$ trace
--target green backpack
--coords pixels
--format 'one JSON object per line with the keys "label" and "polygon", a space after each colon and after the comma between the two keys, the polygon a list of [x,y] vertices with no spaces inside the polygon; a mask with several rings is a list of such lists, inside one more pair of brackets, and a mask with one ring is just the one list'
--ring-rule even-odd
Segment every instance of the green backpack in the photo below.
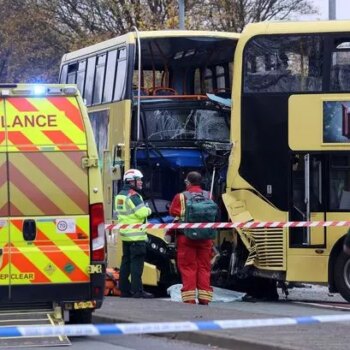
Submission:
{"label": "green backpack", "polygon": [[[218,207],[216,203],[210,198],[209,192],[205,191],[199,192],[190,192],[186,191],[181,194],[185,197],[185,209],[184,222],[189,223],[215,222],[218,212]],[[212,228],[206,228],[202,229],[184,229],[183,231],[186,237],[194,240],[201,239],[214,239],[217,234],[217,230]]]}

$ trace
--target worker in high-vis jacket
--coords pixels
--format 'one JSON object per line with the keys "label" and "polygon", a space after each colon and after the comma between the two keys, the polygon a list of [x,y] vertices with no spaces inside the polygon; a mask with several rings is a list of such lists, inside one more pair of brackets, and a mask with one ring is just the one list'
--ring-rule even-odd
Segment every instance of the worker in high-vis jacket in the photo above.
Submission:
{"label": "worker in high-vis jacket", "polygon": [[[119,282],[119,287],[121,291],[121,297],[144,298],[152,298],[153,295],[144,291],[142,284],[142,276],[146,251],[146,243],[147,237],[145,229],[134,228],[119,229],[119,235],[121,236],[123,253],[120,269]],[[138,169],[130,169],[125,172],[123,179],[125,184],[122,189],[115,198],[114,208],[118,224],[141,224],[145,223],[152,212],[150,208],[145,204],[141,195],[143,174]],[[131,275],[131,281],[128,280]]]}

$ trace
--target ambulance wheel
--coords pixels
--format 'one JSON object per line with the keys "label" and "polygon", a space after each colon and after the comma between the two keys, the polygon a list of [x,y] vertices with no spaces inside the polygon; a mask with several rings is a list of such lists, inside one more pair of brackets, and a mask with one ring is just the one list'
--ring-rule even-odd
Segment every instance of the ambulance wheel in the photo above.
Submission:
{"label": "ambulance wheel", "polygon": [[335,285],[338,291],[341,295],[346,301],[350,302],[350,255],[347,254],[342,251],[338,256],[335,263],[335,269],[334,273]]}
{"label": "ambulance wheel", "polygon": [[72,324],[88,324],[92,323],[92,310],[71,310],[70,313],[70,318],[69,323]]}

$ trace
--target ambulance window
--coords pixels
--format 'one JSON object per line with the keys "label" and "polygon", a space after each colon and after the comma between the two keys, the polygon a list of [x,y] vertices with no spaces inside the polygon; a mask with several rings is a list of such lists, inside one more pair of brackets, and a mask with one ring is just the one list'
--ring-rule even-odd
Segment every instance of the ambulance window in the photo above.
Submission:
{"label": "ambulance window", "polygon": [[91,57],[88,59],[88,63],[86,75],[86,79],[84,93],[83,97],[85,98],[87,106],[90,106],[92,103],[92,94],[94,81],[95,67],[96,57]]}
{"label": "ambulance window", "polygon": [[101,103],[102,99],[103,84],[105,72],[106,56],[106,54],[102,54],[104,55],[100,55],[97,57],[96,68],[95,79],[93,95],[93,104],[96,104]]}
{"label": "ambulance window", "polygon": [[68,65],[64,65],[61,70],[61,73],[59,81],[61,84],[65,84],[66,82],[67,77]]}
{"label": "ambulance window", "polygon": [[117,54],[117,50],[113,50],[108,53],[107,61],[107,65],[106,72],[108,72],[105,77],[104,91],[103,94],[103,102],[110,102],[112,101],[113,93],[114,82],[115,78],[116,64]]}
{"label": "ambulance window", "polygon": [[77,81],[77,86],[80,92],[82,93],[83,91],[85,78],[86,66],[86,60],[83,60],[78,63]]}

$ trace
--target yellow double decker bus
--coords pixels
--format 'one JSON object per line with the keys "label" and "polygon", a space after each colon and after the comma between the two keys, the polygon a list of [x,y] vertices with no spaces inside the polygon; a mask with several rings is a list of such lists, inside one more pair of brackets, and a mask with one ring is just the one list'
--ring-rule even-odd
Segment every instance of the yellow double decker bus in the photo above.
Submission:
{"label": "yellow double decker bus", "polygon": [[[228,171],[227,190],[223,197],[231,221],[248,222],[252,220],[261,221],[347,221],[350,216],[350,21],[330,21],[326,22],[267,23],[249,24],[242,33],[235,51],[235,58],[231,128],[231,140],[233,144]],[[350,302],[350,257],[343,252],[343,241],[348,228],[340,225],[335,227],[255,228],[237,229],[226,279],[242,281],[242,277],[259,277],[290,282],[304,282],[328,284],[330,292],[338,292]]]}
{"label": "yellow double decker bus", "polygon": [[[230,101],[231,95],[233,58],[239,34],[207,31],[159,31],[142,32],[136,31],[66,54],[62,59],[59,81],[63,83],[72,83],[77,85],[87,106],[99,153],[103,182],[105,202],[105,219],[113,223],[113,199],[120,189],[122,175],[128,168],[137,168],[144,173],[145,197],[154,212],[150,222],[170,222],[174,219],[168,216],[168,207],[175,194],[183,190],[186,173],[192,170],[200,171],[205,181],[204,186],[219,199],[225,188],[228,158],[231,150],[230,133]],[[143,277],[146,284],[168,286],[175,276],[174,265],[169,259],[172,252],[163,239],[150,234],[147,261]],[[111,247],[108,253],[111,266],[119,266],[120,250],[114,258]]]}

